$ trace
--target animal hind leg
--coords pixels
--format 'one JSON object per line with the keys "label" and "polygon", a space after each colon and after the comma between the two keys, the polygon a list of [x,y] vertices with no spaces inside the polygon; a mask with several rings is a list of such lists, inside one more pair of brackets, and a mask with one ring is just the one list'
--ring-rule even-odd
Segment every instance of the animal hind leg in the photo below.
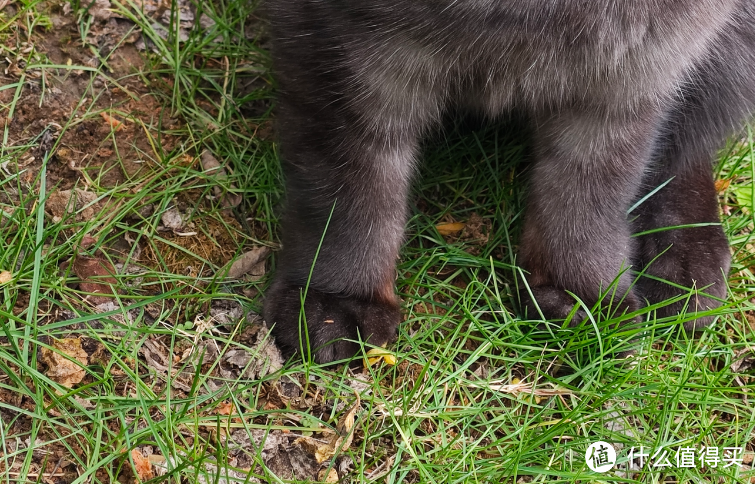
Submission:
{"label": "animal hind leg", "polygon": [[[635,259],[638,269],[645,269],[637,282],[638,294],[653,305],[675,297],[690,296],[658,309],[658,316],[670,316],[685,310],[689,312],[705,311],[719,306],[727,294],[726,279],[730,264],[730,251],[726,237],[719,223],[718,202],[712,171],[713,157],[725,138],[736,132],[755,111],[755,33],[755,6],[750,2],[742,2],[742,6],[729,28],[724,31],[709,54],[690,76],[691,82],[669,115],[657,147],[651,168],[645,176],[643,197],[655,190],[633,213],[635,233],[646,233],[638,237]],[[690,331],[704,327],[713,321],[712,315],[686,321],[685,328]],[[689,226],[685,228],[664,229],[677,226]]]}

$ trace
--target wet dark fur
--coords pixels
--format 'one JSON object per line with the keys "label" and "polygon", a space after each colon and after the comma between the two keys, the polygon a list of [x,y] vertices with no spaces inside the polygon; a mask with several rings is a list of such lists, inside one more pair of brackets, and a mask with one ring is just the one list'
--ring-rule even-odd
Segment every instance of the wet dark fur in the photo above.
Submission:
{"label": "wet dark fur", "polygon": [[[274,65],[279,84],[278,129],[287,189],[282,251],[274,280],[266,295],[264,314],[285,353],[299,351],[301,296],[328,220],[304,304],[309,344],[317,361],[327,362],[353,355],[359,346],[338,338],[361,339],[378,346],[393,339],[401,314],[394,290],[395,266],[406,220],[406,201],[420,139],[451,105],[476,110],[492,118],[514,110],[527,113],[534,139],[532,177],[518,262],[525,270],[539,309],[547,318],[564,319],[575,303],[568,290],[590,305],[618,277],[617,297],[626,311],[685,292],[645,276],[632,288],[633,274],[623,269],[648,267],[646,273],[688,288],[705,289],[688,303],[688,312],[718,306],[725,295],[730,253],[720,225],[672,230],[632,239],[629,234],[673,225],[718,222],[717,204],[711,169],[712,155],[752,112],[755,99],[755,6],[751,0],[630,0],[611,2],[592,0],[268,0],[266,9],[272,26]],[[670,182],[628,217],[626,212],[633,202],[671,178]],[[681,311],[683,302],[663,308],[661,316]],[[688,330],[710,324],[710,317],[688,323]],[[531,300],[524,307],[532,318],[538,311]]]}

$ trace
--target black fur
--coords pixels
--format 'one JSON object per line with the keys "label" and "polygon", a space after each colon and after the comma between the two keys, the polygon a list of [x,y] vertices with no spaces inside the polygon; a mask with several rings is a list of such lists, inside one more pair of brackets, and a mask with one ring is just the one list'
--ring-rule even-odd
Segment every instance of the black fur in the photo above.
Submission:
{"label": "black fur", "polygon": [[[360,338],[378,346],[393,339],[400,316],[394,288],[395,266],[406,220],[406,201],[419,141],[449,107],[473,108],[492,118],[514,110],[527,113],[534,137],[534,163],[519,259],[540,310],[549,318],[564,318],[575,304],[567,290],[591,305],[615,279],[622,309],[631,310],[678,295],[683,291],[645,276],[632,288],[632,273],[623,269],[647,266],[647,274],[708,293],[693,299],[689,311],[715,307],[725,295],[725,276],[729,266],[729,250],[720,225],[672,230],[631,238],[630,233],[681,224],[718,222],[716,198],[710,160],[717,147],[752,114],[755,101],[755,8],[750,0],[628,0],[619,2],[560,0],[268,0],[267,11],[272,26],[274,63],[279,84],[278,128],[288,196],[283,226],[283,248],[274,282],[266,297],[264,315],[285,353],[300,350],[300,300],[318,250],[304,307],[310,344],[316,361],[327,362],[352,356],[358,347],[343,341],[328,345],[329,340]],[[627,217],[631,203],[671,178],[665,186]],[[702,317],[689,325],[689,329],[710,323]],[[663,309],[668,314],[681,310],[681,303]],[[531,315],[536,302],[525,304]]]}

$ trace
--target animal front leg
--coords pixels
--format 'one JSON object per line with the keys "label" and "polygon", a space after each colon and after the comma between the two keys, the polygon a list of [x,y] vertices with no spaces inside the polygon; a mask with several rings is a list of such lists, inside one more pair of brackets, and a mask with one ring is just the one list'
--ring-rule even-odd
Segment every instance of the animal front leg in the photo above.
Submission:
{"label": "animal front leg", "polygon": [[[358,351],[358,338],[380,347],[393,339],[400,316],[398,300],[394,292],[395,268],[406,219],[406,202],[413,151],[410,147],[398,148],[385,145],[372,145],[338,155],[314,152],[311,147],[298,156],[300,162],[287,161],[286,170],[288,194],[286,213],[282,222],[283,246],[274,282],[266,294],[264,314],[267,323],[274,324],[276,340],[287,355],[309,347],[316,361],[323,363],[351,357]],[[304,157],[318,157],[308,162]]]}
{"label": "animal front leg", "polygon": [[525,294],[523,306],[529,318],[566,319],[577,301],[569,293],[576,295],[588,308],[598,303],[615,314],[639,309],[639,302],[632,288],[632,277],[628,270],[631,264],[634,242],[631,237],[626,212],[638,189],[642,174],[648,160],[655,127],[658,119],[655,111],[649,109],[640,114],[635,110],[615,111],[597,109],[593,110],[562,112],[538,119],[536,125],[536,158],[532,173],[523,235],[520,245],[519,262],[526,272],[526,279],[533,297]]}
{"label": "animal front leg", "polygon": [[265,297],[264,318],[272,326],[276,341],[287,355],[300,351],[311,353],[316,362],[325,363],[352,357],[359,349],[358,339],[381,347],[394,339],[400,318],[399,302],[395,292],[395,268],[407,217],[406,202],[422,123],[405,123],[407,116],[399,110],[385,110],[377,121],[365,117],[376,115],[374,110],[356,109],[345,100],[307,97],[308,103],[301,103],[295,95],[282,97],[279,109],[281,154],[286,181],[287,197],[282,226],[282,247],[274,280]]}

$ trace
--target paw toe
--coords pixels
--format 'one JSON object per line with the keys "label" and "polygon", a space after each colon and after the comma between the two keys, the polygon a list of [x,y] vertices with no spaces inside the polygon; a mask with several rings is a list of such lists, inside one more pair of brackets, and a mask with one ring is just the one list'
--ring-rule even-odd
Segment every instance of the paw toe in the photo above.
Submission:
{"label": "paw toe", "polygon": [[303,287],[274,283],[267,292],[263,313],[265,320],[270,324],[277,343],[286,357],[298,352],[307,353],[309,348],[315,363],[328,363],[353,357],[360,349],[359,339],[372,345],[379,346],[385,345],[395,339],[396,330],[400,317],[399,304],[389,304],[324,293],[310,288],[305,292]]}

